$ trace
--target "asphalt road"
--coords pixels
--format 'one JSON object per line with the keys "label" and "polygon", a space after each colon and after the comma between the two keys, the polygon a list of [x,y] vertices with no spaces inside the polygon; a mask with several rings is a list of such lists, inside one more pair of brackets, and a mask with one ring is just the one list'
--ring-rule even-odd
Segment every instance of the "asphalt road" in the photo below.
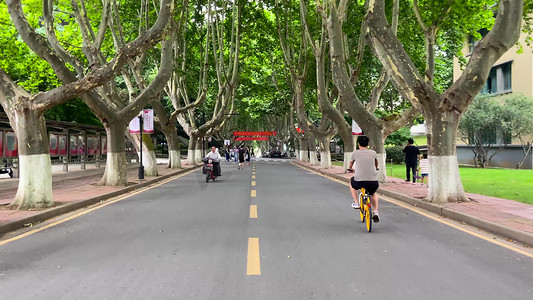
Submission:
{"label": "asphalt road", "polygon": [[[256,162],[255,179],[250,166],[243,170],[237,170],[234,164],[222,164],[223,176],[213,183],[206,184],[203,175],[198,171],[42,231],[0,246],[0,299],[499,299],[533,299],[533,259],[450,227],[384,200],[380,204],[381,222],[374,225],[372,233],[367,233],[356,212],[350,208],[349,192],[346,186],[282,161],[270,162]],[[256,205],[258,218],[250,218],[251,205]],[[253,248],[253,241],[258,242],[258,248]]]}

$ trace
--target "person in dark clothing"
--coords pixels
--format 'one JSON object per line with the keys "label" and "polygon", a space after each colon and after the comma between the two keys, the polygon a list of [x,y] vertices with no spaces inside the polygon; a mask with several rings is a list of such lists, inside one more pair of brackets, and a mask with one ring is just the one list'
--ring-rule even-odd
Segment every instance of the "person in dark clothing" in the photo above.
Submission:
{"label": "person in dark clothing", "polygon": [[251,159],[249,147],[247,147],[245,153],[245,158],[247,165],[250,165],[250,161]]}
{"label": "person in dark clothing", "polygon": [[414,144],[414,140],[412,138],[408,138],[408,143],[403,150],[405,154],[406,174],[406,182],[410,182],[410,176],[412,173],[413,177],[412,183],[413,182],[414,184],[416,180],[415,176],[417,168],[417,165],[418,159],[421,153],[420,152],[419,148],[413,145]]}
{"label": "person in dark clothing", "polygon": [[239,165],[238,169],[242,169],[243,167],[243,166],[245,159],[245,155],[244,148],[239,148],[238,157],[239,161]]}

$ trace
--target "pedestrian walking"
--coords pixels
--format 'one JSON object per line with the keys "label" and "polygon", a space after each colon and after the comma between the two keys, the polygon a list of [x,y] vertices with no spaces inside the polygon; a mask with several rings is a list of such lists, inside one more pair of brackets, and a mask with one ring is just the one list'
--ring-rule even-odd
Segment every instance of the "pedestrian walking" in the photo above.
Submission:
{"label": "pedestrian walking", "polygon": [[238,156],[239,164],[238,169],[242,169],[243,167],[243,166],[245,159],[245,152],[243,148],[242,147],[238,149]]}
{"label": "pedestrian walking", "polygon": [[225,159],[226,159],[226,163],[228,163],[230,160],[230,148],[228,148],[230,147],[226,148]]}
{"label": "pedestrian walking", "polygon": [[245,159],[248,166],[250,165],[250,162],[251,156],[249,147],[247,147],[245,153]]}
{"label": "pedestrian walking", "polygon": [[410,176],[412,173],[413,177],[413,181],[412,179],[413,185],[416,181],[416,173],[418,161],[419,155],[420,157],[420,152],[419,148],[413,145],[415,141],[411,138],[409,138],[408,141],[407,145],[404,147],[403,152],[405,153],[406,175],[406,182],[410,182]]}
{"label": "pedestrian walking", "polygon": [[239,150],[236,146],[234,149],[234,162],[236,163],[238,162]]}

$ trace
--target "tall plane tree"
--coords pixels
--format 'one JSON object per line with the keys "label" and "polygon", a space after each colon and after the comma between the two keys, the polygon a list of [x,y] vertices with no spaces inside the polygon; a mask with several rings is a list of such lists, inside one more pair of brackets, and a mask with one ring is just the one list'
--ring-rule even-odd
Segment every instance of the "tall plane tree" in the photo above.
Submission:
{"label": "tall plane tree", "polygon": [[[377,152],[379,169],[378,174],[379,181],[386,181],[385,152],[384,143],[387,136],[407,124],[415,116],[416,110],[411,108],[404,111],[393,118],[379,118],[375,114],[381,95],[389,81],[388,70],[382,70],[370,93],[370,98],[365,106],[359,98],[354,85],[356,84],[364,57],[365,40],[364,35],[360,36],[358,47],[358,59],[355,67],[348,67],[346,45],[348,44],[347,35],[343,34],[342,28],[347,12],[347,1],[342,1],[337,5],[335,1],[324,1],[324,19],[327,15],[327,29],[330,45],[330,53],[333,77],[335,85],[339,92],[343,106],[349,114],[358,124],[369,138],[371,148]],[[399,12],[399,0],[395,0],[393,6],[391,34],[396,35]],[[360,26],[364,29],[366,23],[362,22]]]}
{"label": "tall plane tree", "polygon": [[[224,1],[220,2],[214,1],[208,1],[207,6],[208,13],[203,23],[207,37],[206,36],[205,52],[199,51],[205,65],[200,65],[200,79],[197,91],[196,101],[192,101],[189,97],[189,86],[195,86],[187,82],[189,78],[185,72],[176,75],[183,77],[175,79],[169,89],[171,98],[184,102],[173,101],[174,107],[187,108],[186,112],[181,113],[181,108],[177,114],[177,120],[189,136],[188,158],[188,164],[195,164],[201,161],[202,141],[204,136],[215,134],[220,131],[233,112],[234,106],[235,93],[238,86],[239,72],[239,62],[242,8],[244,4],[239,1]],[[208,100],[209,92],[206,87],[209,80],[207,72],[208,57],[213,61],[216,79],[213,80],[217,88],[211,91],[213,95]],[[199,106],[199,101],[203,101],[207,100],[202,107],[203,112],[198,113],[194,108]],[[211,117],[202,125],[198,126],[198,117],[204,122],[206,114],[208,117],[212,111]],[[206,9],[202,5],[198,9]]]}
{"label": "tall plane tree", "polygon": [[[140,36],[118,52],[114,58],[107,62],[93,68],[86,74],[81,64],[62,48],[53,31],[51,23],[52,2],[43,1],[43,11],[45,15],[46,38],[36,33],[29,23],[22,9],[21,0],[8,0],[7,4],[12,20],[20,35],[30,48],[49,63],[59,77],[69,78],[68,82],[61,86],[46,92],[31,95],[13,82],[4,71],[0,71],[0,100],[17,135],[19,147],[19,157],[20,177],[18,190],[12,205],[19,208],[47,207],[53,205],[52,195],[51,168],[47,130],[45,124],[44,113],[47,109],[88,92],[112,79],[118,74],[129,58],[136,56],[159,42],[164,34],[169,15],[161,19],[161,23]],[[105,32],[105,27],[99,29],[97,36],[98,42]],[[69,70],[66,62],[76,71]],[[31,172],[37,167],[41,172]]]}
{"label": "tall plane tree", "polygon": [[[117,7],[116,0],[104,0],[101,4],[101,21],[97,26],[92,23],[93,19],[89,17],[88,8],[83,0],[72,0],[64,7],[71,9],[71,14],[75,17],[76,23],[80,28],[81,38],[83,42],[82,52],[84,56],[83,60],[74,55],[67,50],[56,36],[54,22],[54,0],[43,0],[44,21],[46,30],[46,40],[37,34],[29,24],[23,11],[19,0],[8,0],[8,9],[14,23],[21,37],[35,53],[48,62],[56,74],[65,85],[74,82],[79,78],[84,76],[84,71],[98,68],[109,60],[110,55],[122,56],[124,52],[131,52],[138,55],[157,44],[170,29],[174,8],[174,0],[160,0],[157,17],[150,29],[139,34],[135,40],[127,44],[124,48],[104,51],[103,45],[106,40],[106,30],[114,30],[110,25],[113,21],[119,22],[116,18],[112,20],[111,11]],[[127,185],[127,180],[124,135],[129,121],[161,90],[168,79],[172,67],[170,55],[173,48],[169,44],[170,37],[166,37],[162,47],[165,61],[161,63],[158,73],[146,88],[138,93],[133,101],[123,105],[128,99],[122,98],[114,80],[109,81],[101,87],[80,95],[106,128],[107,144],[108,149],[105,174],[98,184],[105,185]],[[121,64],[116,64],[109,67],[115,72],[123,72],[125,67]],[[97,4],[93,4],[92,9],[96,10]]]}
{"label": "tall plane tree", "polygon": [[367,33],[376,54],[389,74],[397,90],[416,107],[423,112],[428,128],[428,139],[430,172],[428,200],[432,202],[467,201],[460,178],[456,150],[457,129],[461,115],[483,87],[494,63],[510,48],[515,44],[519,37],[524,3],[518,0],[500,0],[498,6],[494,25],[490,31],[475,47],[462,75],[442,94],[436,91],[433,84],[435,49],[434,39],[442,25],[448,25],[448,29],[467,22],[487,11],[492,15],[492,11],[485,5],[492,1],[475,1],[469,5],[463,2],[455,1],[436,2],[424,1],[424,10],[420,9],[423,1],[414,1],[414,7],[426,36],[426,67],[425,76],[421,75],[389,25],[386,17],[384,0],[369,1],[367,18],[368,24]]}

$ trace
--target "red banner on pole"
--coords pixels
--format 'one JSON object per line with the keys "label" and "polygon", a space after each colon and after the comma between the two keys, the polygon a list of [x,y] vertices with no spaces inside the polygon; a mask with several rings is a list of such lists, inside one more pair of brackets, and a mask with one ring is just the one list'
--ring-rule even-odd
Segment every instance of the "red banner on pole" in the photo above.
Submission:
{"label": "red banner on pole", "polygon": [[234,131],[233,134],[235,136],[276,136],[277,132],[275,131]]}
{"label": "red banner on pole", "polygon": [[260,141],[265,141],[269,139],[269,137],[238,137],[234,139],[236,140],[234,141],[251,141],[255,140]]}

